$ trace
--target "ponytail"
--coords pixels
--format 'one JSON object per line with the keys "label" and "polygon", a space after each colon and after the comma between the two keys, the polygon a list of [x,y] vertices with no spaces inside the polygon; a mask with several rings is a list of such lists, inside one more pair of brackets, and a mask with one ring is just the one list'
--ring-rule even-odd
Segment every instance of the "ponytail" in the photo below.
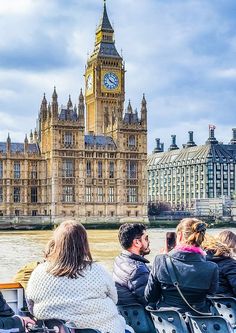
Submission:
{"label": "ponytail", "polygon": [[186,244],[195,246],[200,247],[203,241],[204,241],[207,225],[206,223],[202,221],[195,218],[184,218],[186,219],[182,219],[176,229],[177,233],[181,231],[183,234],[184,240]]}

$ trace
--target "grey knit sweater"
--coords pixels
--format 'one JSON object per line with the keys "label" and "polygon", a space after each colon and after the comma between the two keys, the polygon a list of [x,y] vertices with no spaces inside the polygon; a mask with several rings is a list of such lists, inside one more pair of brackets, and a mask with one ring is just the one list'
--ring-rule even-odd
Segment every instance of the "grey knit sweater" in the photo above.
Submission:
{"label": "grey knit sweater", "polygon": [[110,275],[101,265],[94,263],[84,271],[83,277],[81,276],[75,279],[71,279],[66,277],[56,277],[46,272],[47,263],[42,263],[33,272],[29,281],[26,292],[27,298],[33,302],[33,315],[39,319],[60,319],[74,322],[78,328],[91,328],[100,330],[103,333],[120,333],[125,332],[126,323],[123,317],[119,315],[116,305],[117,299],[117,294],[115,286]]}

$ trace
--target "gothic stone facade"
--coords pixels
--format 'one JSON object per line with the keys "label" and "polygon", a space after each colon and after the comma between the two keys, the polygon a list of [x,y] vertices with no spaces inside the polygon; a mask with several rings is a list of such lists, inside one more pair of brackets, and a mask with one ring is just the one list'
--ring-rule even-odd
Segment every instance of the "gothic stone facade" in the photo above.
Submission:
{"label": "gothic stone facade", "polygon": [[58,97],[55,87],[50,104],[43,96],[37,123],[37,130],[30,134],[30,138],[25,138],[24,143],[12,143],[9,135],[6,142],[0,143],[0,215],[35,215],[68,216],[94,218],[103,220],[107,218],[137,220],[141,221],[145,219],[147,214],[147,179],[146,175],[147,155],[147,112],[145,96],[142,100],[140,115],[134,110],[129,102],[126,110],[124,110],[125,84],[125,69],[123,60],[116,49],[114,41],[114,32],[109,20],[105,3],[103,14],[96,32],[95,48],[87,63],[85,75],[85,100],[81,89],[78,104],[73,107],[70,96],[66,107],[58,108]]}

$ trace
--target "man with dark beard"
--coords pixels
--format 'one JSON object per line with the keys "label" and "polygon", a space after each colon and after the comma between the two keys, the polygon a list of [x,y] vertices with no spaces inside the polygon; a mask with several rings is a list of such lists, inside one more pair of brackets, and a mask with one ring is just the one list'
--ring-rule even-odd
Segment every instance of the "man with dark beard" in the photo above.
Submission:
{"label": "man with dark beard", "polygon": [[118,237],[123,250],[120,255],[115,258],[113,269],[113,279],[115,282],[118,294],[118,305],[139,303],[145,306],[144,291],[147,283],[150,270],[147,265],[149,261],[143,257],[150,253],[149,241],[145,225],[138,223],[127,223],[120,226]]}

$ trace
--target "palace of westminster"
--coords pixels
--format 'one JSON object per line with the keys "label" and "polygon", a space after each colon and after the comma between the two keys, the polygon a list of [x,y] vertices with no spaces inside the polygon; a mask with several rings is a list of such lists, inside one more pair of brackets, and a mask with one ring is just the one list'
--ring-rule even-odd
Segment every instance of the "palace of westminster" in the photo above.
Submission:
{"label": "palace of westminster", "polygon": [[147,215],[147,181],[146,176],[147,154],[147,112],[145,96],[142,97],[140,114],[134,110],[129,102],[127,107],[124,111],[125,89],[125,69],[123,59],[117,51],[114,40],[114,31],[108,17],[105,2],[104,3],[103,15],[96,31],[94,50],[87,62],[85,74],[85,98],[81,90],[78,101],[78,105],[73,106],[70,97],[66,107],[59,108],[57,93],[55,87],[52,95],[52,99],[49,103],[44,94],[37,122],[37,129],[22,143],[12,143],[9,135],[6,142],[0,142],[0,215],[4,216],[23,215],[31,216],[40,215],[85,217],[95,217],[104,221],[106,217],[120,219],[127,217],[144,220]]}
{"label": "palace of westminster", "polygon": [[96,31],[94,50],[87,62],[85,73],[85,96],[80,92],[78,104],[73,106],[70,96],[66,107],[59,108],[57,92],[55,87],[52,95],[52,99],[49,103],[44,94],[37,121],[37,129],[22,143],[12,143],[9,134],[6,142],[0,142],[0,216],[50,216],[54,218],[70,216],[87,221],[94,219],[98,221],[112,220],[117,221],[134,220],[147,221],[147,203],[166,202],[173,208],[180,209],[192,208],[194,200],[217,198],[224,196],[234,197],[236,189],[236,129],[233,129],[233,137],[229,144],[219,143],[215,137],[213,125],[209,129],[209,136],[205,145],[197,146],[193,140],[193,132],[189,131],[189,140],[180,150],[176,143],[176,137],[172,134],[172,143],[166,153],[158,138],[156,147],[151,155],[147,157],[147,110],[145,96],[142,97],[140,113],[133,109],[130,102],[125,110],[125,69],[123,59],[116,49],[114,39],[114,31],[108,17],[105,2],[104,3],[103,15]]}

